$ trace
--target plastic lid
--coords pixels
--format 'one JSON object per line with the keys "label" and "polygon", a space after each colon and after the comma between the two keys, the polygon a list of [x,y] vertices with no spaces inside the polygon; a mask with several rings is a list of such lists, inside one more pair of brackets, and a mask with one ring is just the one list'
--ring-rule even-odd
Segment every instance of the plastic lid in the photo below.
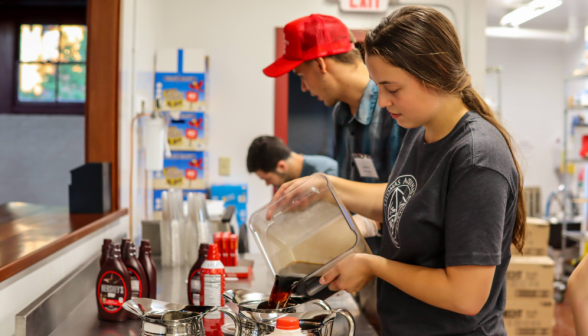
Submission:
{"label": "plastic lid", "polygon": [[215,261],[219,261],[220,260],[220,256],[219,249],[217,244],[210,244],[208,249],[207,260]]}
{"label": "plastic lid", "polygon": [[281,317],[277,319],[277,321],[276,328],[282,330],[295,330],[300,329],[299,325],[299,321],[297,317],[284,316],[286,317]]}

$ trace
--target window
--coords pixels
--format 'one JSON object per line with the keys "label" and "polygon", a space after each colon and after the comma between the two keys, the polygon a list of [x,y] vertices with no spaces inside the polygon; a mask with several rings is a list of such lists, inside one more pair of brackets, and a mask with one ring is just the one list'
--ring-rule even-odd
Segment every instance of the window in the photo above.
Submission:
{"label": "window", "polygon": [[82,25],[56,25],[22,24],[20,28],[20,37],[18,67],[17,99],[18,103],[84,103],[86,90],[86,59],[87,40],[86,27]]}

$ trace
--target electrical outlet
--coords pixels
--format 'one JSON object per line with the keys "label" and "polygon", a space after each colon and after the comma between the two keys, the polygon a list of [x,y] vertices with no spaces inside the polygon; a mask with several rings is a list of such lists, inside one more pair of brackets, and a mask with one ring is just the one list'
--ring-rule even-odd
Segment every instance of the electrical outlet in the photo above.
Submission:
{"label": "electrical outlet", "polygon": [[219,160],[219,175],[224,176],[229,176],[230,174],[230,158],[228,157],[220,157]]}

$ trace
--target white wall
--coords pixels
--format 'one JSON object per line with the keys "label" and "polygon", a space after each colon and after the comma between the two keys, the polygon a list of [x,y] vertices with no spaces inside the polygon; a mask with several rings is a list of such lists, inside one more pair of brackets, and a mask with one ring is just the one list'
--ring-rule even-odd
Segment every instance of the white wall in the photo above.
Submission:
{"label": "white wall", "polygon": [[0,204],[12,201],[16,201],[52,205],[68,205],[68,186],[70,182],[70,170],[84,163],[84,116],[49,116],[0,114]]}
{"label": "white wall", "polygon": [[[339,9],[338,1],[320,0],[254,0],[240,1],[218,0],[167,0],[161,12],[164,32],[159,47],[203,48],[210,57],[210,159],[211,182],[230,183],[247,183],[249,187],[249,213],[270,201],[272,191],[258,178],[247,173],[245,162],[247,149],[252,139],[263,134],[274,134],[274,80],[262,75],[262,69],[275,59],[275,29],[297,18],[315,13],[337,16],[352,29],[367,29],[375,26],[381,18],[381,14],[342,13]],[[472,50],[466,47],[464,53],[477,87],[483,91],[485,68],[484,55],[485,37],[483,27],[479,22],[485,22],[485,2],[481,0],[424,0],[419,3],[438,4],[441,11],[456,18],[458,30],[463,39],[475,41]],[[218,160],[219,156],[231,158],[232,170],[230,178],[218,176]],[[410,1],[399,1],[400,5]]]}
{"label": "white wall", "polygon": [[[129,191],[131,118],[141,111],[141,102],[145,101],[145,111],[152,111],[154,98],[154,63],[155,51],[158,44],[164,37],[161,18],[164,1],[159,0],[123,0],[121,15],[121,67],[120,134],[120,182],[121,208],[129,207]],[[142,123],[140,119],[135,126],[135,148],[133,174],[133,208],[134,236],[138,237],[141,233],[140,221],[146,217],[145,198],[149,182],[145,182],[143,134]],[[128,223],[128,216],[121,221]]]}
{"label": "white wall", "polygon": [[[522,164],[524,168],[525,186],[541,186],[543,212],[547,194],[560,185],[555,170],[554,146],[557,138],[562,138],[563,132],[564,76],[565,72],[564,57],[564,42],[557,42],[540,40],[507,39],[487,38],[487,61],[489,66],[503,65],[502,84],[502,117],[505,125],[517,141],[521,153],[524,157]],[[486,89],[489,96],[496,97],[495,80],[488,84]]]}

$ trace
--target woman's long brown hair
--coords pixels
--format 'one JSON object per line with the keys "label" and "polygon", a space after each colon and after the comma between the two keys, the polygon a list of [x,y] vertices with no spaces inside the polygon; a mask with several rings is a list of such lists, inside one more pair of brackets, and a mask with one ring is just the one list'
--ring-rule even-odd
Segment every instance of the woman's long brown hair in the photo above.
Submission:
{"label": "woman's long brown hair", "polygon": [[500,131],[507,143],[511,153],[519,176],[516,219],[513,230],[512,242],[518,250],[522,251],[525,235],[526,210],[523,195],[523,176],[513,148],[514,141],[506,129],[498,120],[490,108],[472,86],[470,77],[464,65],[458,35],[452,23],[442,14],[433,8],[424,6],[406,6],[397,10],[382,20],[376,28],[368,32],[365,39],[365,49],[367,55],[377,55],[383,58],[392,65],[405,70],[420,80],[425,85],[445,94],[459,95],[464,103],[470,110],[478,113]]}

